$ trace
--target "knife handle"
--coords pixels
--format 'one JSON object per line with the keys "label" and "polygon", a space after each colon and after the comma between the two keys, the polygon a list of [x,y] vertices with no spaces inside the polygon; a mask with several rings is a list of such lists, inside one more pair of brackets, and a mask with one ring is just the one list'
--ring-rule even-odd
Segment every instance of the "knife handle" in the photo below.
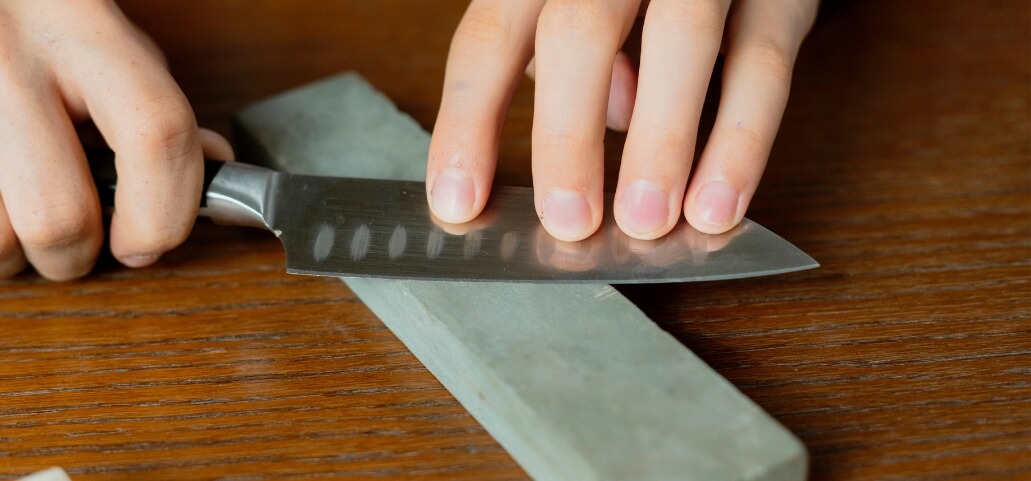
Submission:
{"label": "knife handle", "polygon": [[[205,159],[203,187],[199,201],[199,216],[208,217],[220,224],[255,227],[270,229],[264,217],[267,193],[276,175],[273,170],[242,163]],[[113,151],[102,149],[86,149],[86,154],[102,207],[107,211],[114,208],[117,177]]]}

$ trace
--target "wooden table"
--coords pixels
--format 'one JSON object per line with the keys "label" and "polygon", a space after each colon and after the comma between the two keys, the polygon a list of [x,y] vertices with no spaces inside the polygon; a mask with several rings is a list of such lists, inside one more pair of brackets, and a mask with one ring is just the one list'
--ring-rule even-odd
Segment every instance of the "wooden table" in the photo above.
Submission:
{"label": "wooden table", "polygon": [[[981,2],[885,0],[829,4],[800,56],[793,98],[751,217],[800,246],[824,264],[818,270],[772,278],[620,289],[646,312],[798,435],[811,449],[813,480],[888,480],[1031,479],[1031,5],[1025,0]],[[104,258],[94,275],[80,282],[51,285],[29,272],[0,284],[0,473],[4,480],[55,464],[66,467],[76,480],[244,480],[406,476],[431,479],[522,479],[526,475],[358,300],[337,280],[285,275],[278,241],[260,232],[201,224],[187,244],[151,268],[133,271]],[[358,69],[426,127],[434,121],[449,37],[463,10],[462,2],[217,0],[181,2],[139,0],[123,6],[164,48],[202,123],[227,132],[230,114],[250,102],[344,69]],[[502,182],[527,184],[532,88],[524,86],[517,94],[502,150]],[[621,139],[613,135],[610,151],[618,154]]]}

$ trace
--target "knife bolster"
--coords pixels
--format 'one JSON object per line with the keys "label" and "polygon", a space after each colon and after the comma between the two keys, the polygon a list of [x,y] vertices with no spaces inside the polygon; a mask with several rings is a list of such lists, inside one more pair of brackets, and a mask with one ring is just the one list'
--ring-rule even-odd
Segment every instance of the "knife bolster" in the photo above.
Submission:
{"label": "knife bolster", "polygon": [[227,225],[256,227],[271,230],[265,217],[268,195],[276,175],[274,171],[265,168],[239,163],[225,163],[211,178],[210,184],[205,185],[204,202],[199,215],[211,218],[214,222]]}

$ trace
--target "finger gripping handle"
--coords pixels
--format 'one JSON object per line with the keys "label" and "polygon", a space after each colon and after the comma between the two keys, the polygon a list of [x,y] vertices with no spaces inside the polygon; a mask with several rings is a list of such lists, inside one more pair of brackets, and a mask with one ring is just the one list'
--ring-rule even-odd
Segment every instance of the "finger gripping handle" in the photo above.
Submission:
{"label": "finger gripping handle", "polygon": [[[203,185],[199,202],[199,215],[209,217],[216,222],[223,224],[269,228],[264,219],[266,208],[266,195],[276,172],[256,166],[205,159]],[[106,210],[115,208],[115,193],[117,185],[117,174],[114,152],[106,149],[87,149],[86,153],[101,205]]]}

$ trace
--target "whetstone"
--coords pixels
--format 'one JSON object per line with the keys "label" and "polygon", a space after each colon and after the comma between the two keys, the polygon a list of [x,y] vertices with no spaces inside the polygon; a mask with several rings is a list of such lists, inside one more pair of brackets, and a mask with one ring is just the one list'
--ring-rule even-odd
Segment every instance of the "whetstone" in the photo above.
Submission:
{"label": "whetstone", "polygon": [[[545,480],[796,480],[806,479],[807,455],[803,445],[786,429],[652,321],[621,294],[608,285],[551,285],[345,279],[347,284],[533,478]],[[244,109],[236,118],[240,160],[260,161],[285,172],[340,176],[423,180],[430,136],[359,76],[346,73],[287,93]]]}

